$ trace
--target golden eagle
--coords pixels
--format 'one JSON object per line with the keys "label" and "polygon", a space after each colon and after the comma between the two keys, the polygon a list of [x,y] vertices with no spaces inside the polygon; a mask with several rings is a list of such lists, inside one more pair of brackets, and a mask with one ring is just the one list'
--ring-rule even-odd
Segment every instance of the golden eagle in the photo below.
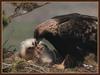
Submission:
{"label": "golden eagle", "polygon": [[80,64],[84,61],[84,57],[88,55],[90,53],[95,53],[93,54],[97,55],[97,17],[93,16],[85,15],[77,13],[73,13],[71,14],[56,16],[36,26],[34,33],[34,38],[35,38],[39,41],[43,39],[43,38],[49,41],[55,48],[62,57],[63,58],[61,62],[59,63],[62,63],[63,61],[64,68],[67,67],[74,67],[79,64]]}

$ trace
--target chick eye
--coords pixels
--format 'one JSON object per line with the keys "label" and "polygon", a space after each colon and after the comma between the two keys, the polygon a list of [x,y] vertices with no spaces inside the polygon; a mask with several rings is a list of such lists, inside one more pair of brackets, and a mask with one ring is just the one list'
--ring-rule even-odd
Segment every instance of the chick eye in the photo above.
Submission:
{"label": "chick eye", "polygon": [[32,45],[35,46],[35,43],[32,42]]}
{"label": "chick eye", "polygon": [[33,47],[34,46],[37,46],[37,42],[35,41],[36,42],[32,42]]}

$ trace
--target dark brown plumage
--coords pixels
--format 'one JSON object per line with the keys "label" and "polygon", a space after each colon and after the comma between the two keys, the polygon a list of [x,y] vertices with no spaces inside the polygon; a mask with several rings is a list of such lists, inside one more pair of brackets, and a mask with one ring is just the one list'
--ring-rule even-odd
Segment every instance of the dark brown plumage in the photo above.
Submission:
{"label": "dark brown plumage", "polygon": [[37,26],[34,32],[34,37],[39,41],[43,39],[44,37],[47,40],[53,45],[63,58],[63,59],[67,59],[66,60],[64,64],[67,66],[65,67],[73,67],[80,63],[82,63],[84,61],[84,57],[90,53],[94,53],[96,56],[97,50],[97,23],[96,25],[97,18],[95,16],[81,15],[83,14],[73,13],[72,14],[57,16],[50,19]]}

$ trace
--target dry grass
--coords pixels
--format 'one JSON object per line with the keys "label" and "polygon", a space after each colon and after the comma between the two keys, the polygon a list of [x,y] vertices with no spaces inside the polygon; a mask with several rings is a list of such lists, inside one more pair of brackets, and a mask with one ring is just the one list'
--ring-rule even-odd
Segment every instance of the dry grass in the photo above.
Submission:
{"label": "dry grass", "polygon": [[85,61],[86,64],[90,64],[94,67],[84,67],[82,66],[78,67],[78,66],[74,68],[67,68],[63,70],[60,70],[50,66],[51,65],[40,63],[34,63],[30,62],[32,63],[26,61],[26,60],[20,58],[15,55],[17,54],[10,56],[12,57],[6,58],[5,58],[2,65],[2,69],[4,73],[83,73],[81,72],[85,73],[83,72],[88,73],[92,73],[90,72],[95,73],[96,73],[98,69],[96,68],[98,67],[96,62],[91,61],[93,62],[92,63],[88,63],[91,62],[90,58],[92,57],[87,57],[88,61]]}

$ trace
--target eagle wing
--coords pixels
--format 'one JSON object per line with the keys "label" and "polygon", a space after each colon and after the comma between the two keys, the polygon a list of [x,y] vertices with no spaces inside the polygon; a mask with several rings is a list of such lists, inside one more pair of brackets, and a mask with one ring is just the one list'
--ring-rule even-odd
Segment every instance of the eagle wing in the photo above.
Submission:
{"label": "eagle wing", "polygon": [[57,25],[58,29],[58,31],[57,29],[59,36],[66,38],[66,37],[70,37],[77,38],[75,37],[80,38],[87,40],[86,39],[88,38],[89,40],[92,36],[93,38],[91,39],[96,39],[97,29],[97,23],[96,25],[97,18],[94,16],[82,15],[74,13],[74,14],[65,15],[61,16],[57,16],[53,18],[57,20],[58,20],[59,23],[57,24],[58,26]]}

